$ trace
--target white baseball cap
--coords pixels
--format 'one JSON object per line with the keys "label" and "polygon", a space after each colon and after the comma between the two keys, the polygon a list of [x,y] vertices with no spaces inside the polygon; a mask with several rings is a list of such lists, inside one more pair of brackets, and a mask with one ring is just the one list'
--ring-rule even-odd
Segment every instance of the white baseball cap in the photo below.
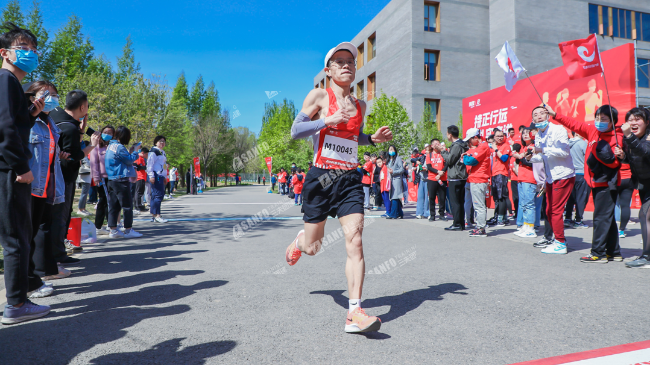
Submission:
{"label": "white baseball cap", "polygon": [[348,42],[344,42],[333,48],[327,53],[327,54],[325,58],[324,65],[326,68],[328,62],[333,55],[335,53],[340,50],[345,50],[350,51],[356,60],[358,54],[357,49],[352,43]]}
{"label": "white baseball cap", "polygon": [[466,142],[470,139],[476,136],[480,136],[480,130],[476,128],[471,128],[467,130],[465,138],[462,140]]}

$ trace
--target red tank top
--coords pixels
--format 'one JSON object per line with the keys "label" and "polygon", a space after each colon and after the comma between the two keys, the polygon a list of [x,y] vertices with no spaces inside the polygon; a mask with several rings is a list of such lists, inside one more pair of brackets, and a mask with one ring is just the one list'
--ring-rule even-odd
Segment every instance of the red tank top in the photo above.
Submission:
{"label": "red tank top", "polygon": [[[357,168],[358,164],[357,156],[359,131],[361,127],[363,119],[359,102],[355,99],[357,114],[346,123],[341,123],[335,126],[327,127],[320,131],[320,136],[317,154],[314,160],[314,165],[323,169],[333,169],[352,170]],[[331,88],[328,88],[329,106],[327,116],[330,116],[337,112],[339,108],[336,97]]]}

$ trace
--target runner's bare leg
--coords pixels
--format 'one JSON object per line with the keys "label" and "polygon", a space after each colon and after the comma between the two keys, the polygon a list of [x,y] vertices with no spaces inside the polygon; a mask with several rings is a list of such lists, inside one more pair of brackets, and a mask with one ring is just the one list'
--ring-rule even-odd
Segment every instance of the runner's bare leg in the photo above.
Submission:
{"label": "runner's bare leg", "polygon": [[364,215],[357,213],[338,218],[344,230],[346,244],[347,258],[345,271],[348,283],[349,299],[361,299],[365,272],[365,263],[362,244],[362,237],[364,221]]}
{"label": "runner's bare leg", "polygon": [[311,256],[317,254],[320,249],[324,235],[324,230],[327,219],[323,221],[318,223],[304,223],[304,235],[301,235],[298,239],[298,249],[304,253]]}

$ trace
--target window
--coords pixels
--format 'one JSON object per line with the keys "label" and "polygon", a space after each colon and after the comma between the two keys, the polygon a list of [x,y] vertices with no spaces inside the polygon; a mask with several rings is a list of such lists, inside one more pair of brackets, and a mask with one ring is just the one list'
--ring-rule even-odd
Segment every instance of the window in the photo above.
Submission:
{"label": "window", "polygon": [[435,81],[440,81],[440,70],[439,55],[439,51],[429,51],[425,50],[424,67],[424,80]]}
{"label": "window", "polygon": [[[437,123],[439,120],[439,112],[440,100],[432,99],[425,99],[425,111],[429,108],[430,114],[430,121],[433,123]],[[440,127],[438,124],[438,129],[440,129]]]}
{"label": "window", "polygon": [[357,99],[362,100],[364,100],[364,82],[362,81],[357,84],[357,96],[356,94]]}
{"label": "window", "polygon": [[369,76],[368,75],[367,94],[367,101],[368,101],[372,100],[375,96],[375,73],[374,73]]}
{"label": "window", "polygon": [[326,77],[325,81],[326,89],[330,88],[330,78],[328,77]]}
{"label": "window", "polygon": [[425,2],[424,7],[424,30],[432,32],[439,32],[439,24],[440,20],[439,15],[439,4],[437,3]]}
{"label": "window", "polygon": [[608,36],[646,41],[650,41],[650,14],[600,5],[589,4],[589,32]]}
{"label": "window", "polygon": [[316,84],[314,88],[316,89],[319,88],[319,84]]}
{"label": "window", "polygon": [[357,60],[357,70],[362,68],[364,64],[364,43],[362,43],[357,49],[358,53]]}
{"label": "window", "polygon": [[638,87],[645,88],[650,88],[650,70],[649,63],[650,65],[650,60],[647,59],[637,58],[637,62],[638,66],[637,73],[639,81],[638,82]]}
{"label": "window", "polygon": [[320,88],[323,89],[324,89],[324,80],[321,80],[320,84]]}
{"label": "window", "polygon": [[368,38],[368,48],[367,63],[371,60],[376,57],[376,35],[374,34]]}

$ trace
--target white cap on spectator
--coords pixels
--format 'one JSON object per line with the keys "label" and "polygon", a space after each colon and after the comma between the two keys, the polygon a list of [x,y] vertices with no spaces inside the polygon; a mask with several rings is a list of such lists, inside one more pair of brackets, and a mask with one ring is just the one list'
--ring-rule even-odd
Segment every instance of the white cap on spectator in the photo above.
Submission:
{"label": "white cap on spectator", "polygon": [[462,140],[466,142],[470,139],[476,136],[480,136],[480,130],[476,128],[470,128],[466,133],[466,137]]}

